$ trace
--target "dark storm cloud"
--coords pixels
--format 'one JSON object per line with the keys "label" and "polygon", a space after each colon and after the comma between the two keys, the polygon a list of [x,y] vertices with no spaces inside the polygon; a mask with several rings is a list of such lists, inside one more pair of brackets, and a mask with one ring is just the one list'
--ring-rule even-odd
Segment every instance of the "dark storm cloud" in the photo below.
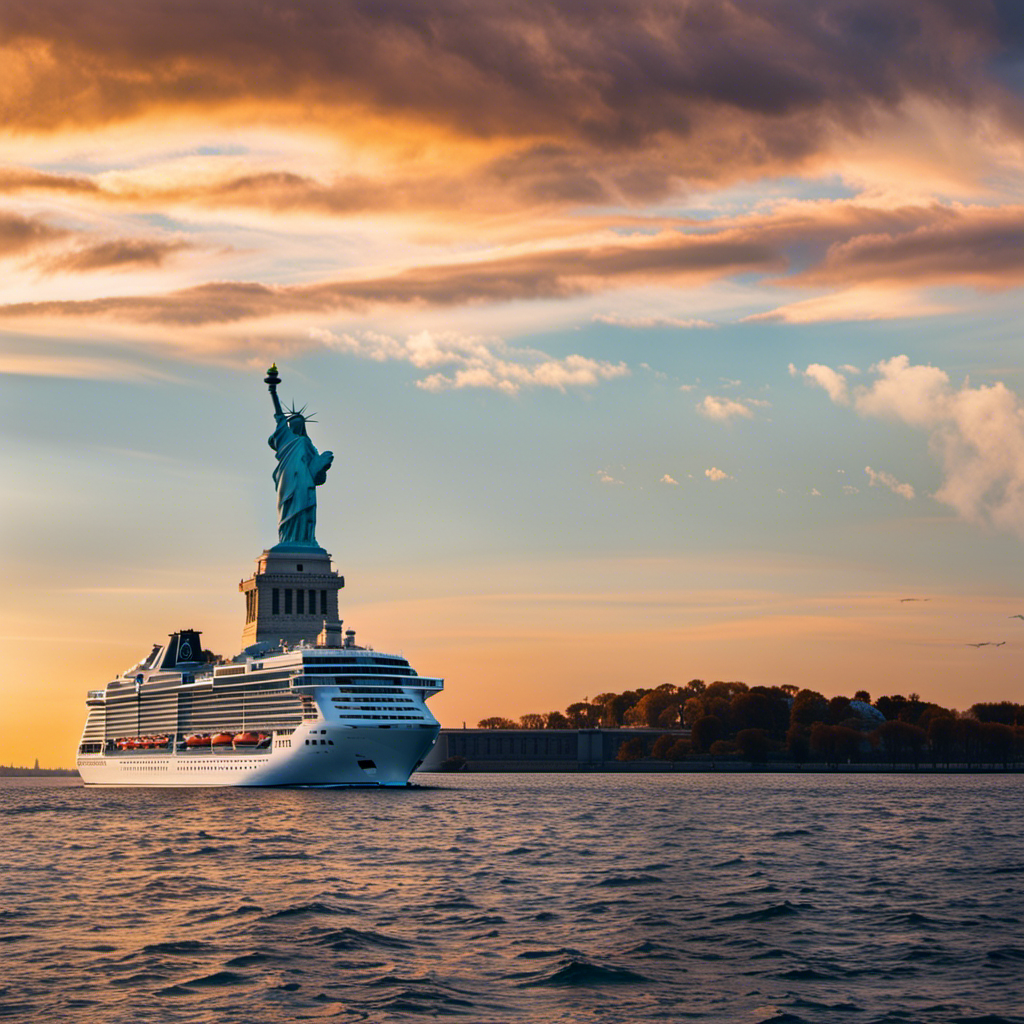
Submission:
{"label": "dark storm cloud", "polygon": [[[709,153],[690,153],[681,170],[706,177],[729,172],[728,161],[751,165],[794,162],[814,151],[829,128],[860,131],[876,109],[893,109],[914,95],[965,108],[992,91],[985,61],[1011,53],[1019,32],[1005,5],[986,0],[958,3],[935,0],[676,0],[598,0],[594,3],[475,0],[306,0],[302,4],[273,0],[256,5],[244,0],[135,0],[7,0],[0,8],[0,35],[8,57],[0,74],[0,118],[9,125],[43,129],[238,104],[285,105],[305,121],[335,119],[340,131],[356,109],[479,138],[543,138],[604,151],[646,148],[669,139],[711,138]],[[564,181],[554,173],[547,189],[598,197],[602,187],[574,170]],[[731,140],[720,152],[716,138]]]}

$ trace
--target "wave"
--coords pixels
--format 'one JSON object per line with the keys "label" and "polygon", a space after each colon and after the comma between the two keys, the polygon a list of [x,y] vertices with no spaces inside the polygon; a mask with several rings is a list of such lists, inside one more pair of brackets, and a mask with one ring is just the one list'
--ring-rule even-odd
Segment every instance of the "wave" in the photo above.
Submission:
{"label": "wave", "polygon": [[144,946],[140,952],[142,954],[188,955],[203,951],[213,949],[208,943],[196,940],[182,940],[157,943]]}
{"label": "wave", "polygon": [[540,987],[553,986],[576,987],[588,987],[608,985],[631,985],[648,983],[650,979],[640,973],[624,968],[599,965],[584,959],[571,957],[560,961],[559,965],[548,972],[538,975],[519,975],[527,979],[520,982],[520,987]]}
{"label": "wave", "polygon": [[320,900],[315,900],[284,908],[264,915],[261,920],[268,921],[299,916],[318,915],[329,915],[344,914],[354,912],[349,908],[340,907],[328,902]]}
{"label": "wave", "polygon": [[777,977],[784,980],[799,981],[835,980],[843,972],[829,971],[824,971],[808,967],[803,967],[780,972]]}
{"label": "wave", "polygon": [[181,986],[192,989],[230,986],[249,983],[250,979],[243,975],[227,970],[221,970],[179,983]]}
{"label": "wave", "polygon": [[664,880],[658,876],[643,874],[638,875],[624,876],[613,876],[603,879],[595,884],[604,887],[616,887],[642,885],[660,883]]}
{"label": "wave", "polygon": [[720,918],[721,922],[736,921],[767,921],[798,914],[800,910],[787,900],[782,903],[773,905],[753,911],[739,913]]}
{"label": "wave", "polygon": [[1024,961],[1024,948],[1013,946],[1005,946],[990,950],[986,952],[986,958],[995,961],[1011,961],[1015,962]]}
{"label": "wave", "polygon": [[372,931],[363,931],[354,928],[346,927],[319,936],[316,940],[316,945],[325,946],[337,951],[367,948],[378,948],[401,949],[409,948],[411,944],[401,939]]}

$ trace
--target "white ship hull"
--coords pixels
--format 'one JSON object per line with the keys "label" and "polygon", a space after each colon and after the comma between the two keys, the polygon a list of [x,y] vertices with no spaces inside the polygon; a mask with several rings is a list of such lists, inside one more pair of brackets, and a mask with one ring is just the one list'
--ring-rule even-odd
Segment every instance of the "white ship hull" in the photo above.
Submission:
{"label": "white ship hull", "polygon": [[323,720],[307,722],[288,735],[276,734],[270,749],[246,751],[204,749],[193,751],[133,751],[110,756],[99,754],[78,755],[77,768],[86,785],[174,786],[403,786],[436,742],[439,727],[358,727],[333,725]]}

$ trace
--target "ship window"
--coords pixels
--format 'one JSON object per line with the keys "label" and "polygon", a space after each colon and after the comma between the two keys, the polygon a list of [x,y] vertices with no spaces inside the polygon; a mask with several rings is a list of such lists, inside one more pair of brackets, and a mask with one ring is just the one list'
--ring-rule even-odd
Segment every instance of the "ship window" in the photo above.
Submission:
{"label": "ship window", "polygon": [[305,742],[305,745],[309,745],[309,741],[308,738]]}
{"label": "ship window", "polygon": [[327,741],[329,745],[334,745],[334,744],[333,740],[329,740]]}
{"label": "ship window", "polygon": [[301,589],[296,589],[296,614],[301,615],[305,614],[305,591]]}
{"label": "ship window", "polygon": [[272,613],[276,615],[280,614],[280,588],[272,588]]}
{"label": "ship window", "polygon": [[303,570],[303,564],[297,564],[296,568],[298,572],[302,572]]}
{"label": "ship window", "polygon": [[292,614],[292,591],[289,587],[284,590],[285,608],[285,614]]}

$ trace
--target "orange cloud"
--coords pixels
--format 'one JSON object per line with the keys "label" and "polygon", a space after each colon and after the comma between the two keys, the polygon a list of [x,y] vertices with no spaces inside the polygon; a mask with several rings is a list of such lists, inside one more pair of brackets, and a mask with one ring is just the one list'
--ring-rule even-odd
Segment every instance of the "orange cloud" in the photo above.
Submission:
{"label": "orange cloud", "polygon": [[50,272],[64,271],[77,273],[94,271],[144,267],[160,267],[173,254],[193,247],[185,241],[138,238],[121,238],[81,246],[45,259],[41,264]]}
{"label": "orange cloud", "polygon": [[[295,120],[358,136],[369,120],[396,136],[425,129],[468,140],[510,140],[514,151],[493,171],[530,182],[535,195],[597,203],[613,192],[644,199],[666,194],[675,180],[723,181],[758,172],[794,169],[841,137],[870,134],[880,112],[898,112],[917,98],[960,110],[984,109],[1019,132],[1007,90],[986,72],[985,60],[1014,41],[995,4],[958,5],[910,0],[895,7],[880,0],[807,0],[797,5],[779,0],[626,1],[592,8],[560,0],[544,5],[498,5],[442,0],[426,5],[390,0],[370,5],[353,0],[308,0],[300,5],[271,0],[254,7],[227,0],[182,5],[140,0],[127,6],[93,0],[9,0],[0,11],[0,121],[15,130],[51,131],[152,118],[224,116],[249,123]],[[630,153],[663,154],[669,159],[622,160]],[[609,182],[594,169],[611,171]]]}
{"label": "orange cloud", "polygon": [[33,248],[67,236],[67,231],[48,224],[40,219],[7,213],[0,211],[0,256],[22,253]]}
{"label": "orange cloud", "polygon": [[589,248],[570,248],[467,262],[420,266],[389,276],[288,286],[238,282],[213,282],[161,296],[121,296],[79,301],[48,301],[0,305],[0,321],[27,318],[103,317],[133,322],[197,326],[296,314],[322,313],[385,304],[445,305],[533,298],[559,298],[631,282],[703,279],[746,270],[765,270],[782,265],[779,255],[761,243],[722,235],[711,237],[666,233],[655,237],[610,243]]}
{"label": "orange cloud", "polygon": [[963,283],[985,288],[1005,288],[1024,282],[1024,206],[1003,206],[998,208],[980,207],[957,207],[946,210],[932,222],[920,224],[908,230],[861,234],[833,245],[822,263],[798,277],[799,283],[818,284],[869,282]]}

